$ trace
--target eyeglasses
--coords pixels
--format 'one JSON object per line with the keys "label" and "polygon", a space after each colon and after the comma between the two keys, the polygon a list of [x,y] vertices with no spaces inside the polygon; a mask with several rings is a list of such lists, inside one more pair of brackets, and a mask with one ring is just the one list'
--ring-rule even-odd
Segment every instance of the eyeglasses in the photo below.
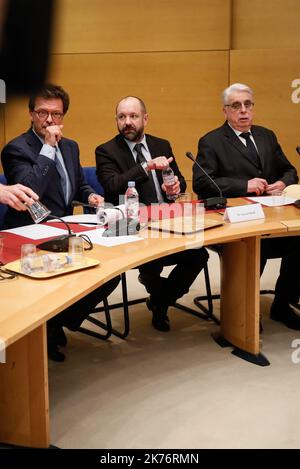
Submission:
{"label": "eyeglasses", "polygon": [[239,101],[233,102],[234,103],[224,105],[224,107],[230,107],[233,111],[237,111],[242,109],[242,107],[243,105],[245,109],[250,110],[253,108],[254,104],[254,103],[249,100],[247,100],[243,102],[237,102]]}
{"label": "eyeglasses", "polygon": [[58,121],[63,119],[64,115],[63,113],[57,112],[49,112],[45,110],[35,111],[34,109],[34,111],[41,120],[46,120],[51,114],[52,119]]}

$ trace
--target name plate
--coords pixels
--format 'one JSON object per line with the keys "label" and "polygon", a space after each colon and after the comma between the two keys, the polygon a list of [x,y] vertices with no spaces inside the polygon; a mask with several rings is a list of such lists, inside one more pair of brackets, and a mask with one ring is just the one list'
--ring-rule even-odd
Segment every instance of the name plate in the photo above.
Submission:
{"label": "name plate", "polygon": [[258,219],[264,219],[265,217],[261,204],[257,204],[247,205],[232,207],[227,208],[224,215],[224,220],[233,223],[248,221]]}

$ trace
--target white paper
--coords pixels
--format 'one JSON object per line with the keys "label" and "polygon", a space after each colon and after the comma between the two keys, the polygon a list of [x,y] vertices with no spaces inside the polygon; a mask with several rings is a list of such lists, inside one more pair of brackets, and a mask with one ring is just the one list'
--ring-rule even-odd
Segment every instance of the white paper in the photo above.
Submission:
{"label": "white paper", "polygon": [[[104,226],[104,225],[113,223],[120,219],[126,218],[125,204],[114,207],[108,208],[99,208],[96,214],[85,214],[73,215],[62,217],[63,220],[69,223],[74,223],[87,224],[91,223],[92,224],[99,224],[99,226]],[[56,220],[51,220],[52,222]]]}
{"label": "white paper", "polygon": [[127,236],[105,237],[102,236],[105,229],[103,228],[97,228],[99,229],[85,231],[80,233],[81,234],[86,234],[94,244],[100,245],[102,246],[111,247],[128,243],[143,240],[143,238],[138,236],[132,235]]}
{"label": "white paper", "polygon": [[262,204],[266,206],[272,207],[273,206],[280,206],[292,204],[295,202],[296,198],[291,198],[283,196],[279,198],[281,199],[280,203],[278,203],[278,197],[277,199],[271,195],[267,196],[249,197],[246,198],[254,202]]}
{"label": "white paper", "polygon": [[[100,224],[96,214],[79,214],[77,215],[73,215],[62,217],[60,218],[63,220],[67,222],[68,223],[72,223],[89,224],[89,223],[96,224]],[[61,220],[52,219],[47,221],[50,223],[57,221],[58,222]]]}
{"label": "white paper", "polygon": [[263,210],[261,205],[257,203],[252,205],[245,205],[232,207],[228,207],[225,211],[224,216],[224,220],[233,223],[242,222],[259,219],[264,219],[265,217]]}
{"label": "white paper", "polygon": [[10,229],[3,231],[6,232],[11,233],[31,239],[36,240],[51,237],[63,235],[69,232],[66,230],[50,226],[37,224],[29,225],[17,228]]}

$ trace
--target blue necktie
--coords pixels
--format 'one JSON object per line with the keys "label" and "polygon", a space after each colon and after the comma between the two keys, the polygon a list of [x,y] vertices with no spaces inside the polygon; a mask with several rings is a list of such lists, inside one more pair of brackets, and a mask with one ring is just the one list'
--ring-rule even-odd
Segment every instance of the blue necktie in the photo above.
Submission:
{"label": "blue necktie", "polygon": [[55,163],[57,171],[60,177],[60,180],[64,196],[65,201],[67,204],[67,184],[66,175],[62,165],[59,159],[57,150],[56,148],[55,155]]}

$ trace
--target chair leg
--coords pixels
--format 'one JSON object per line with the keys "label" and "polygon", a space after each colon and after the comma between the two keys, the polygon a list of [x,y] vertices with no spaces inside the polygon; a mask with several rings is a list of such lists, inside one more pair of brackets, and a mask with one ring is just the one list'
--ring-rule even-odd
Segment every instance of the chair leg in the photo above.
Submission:
{"label": "chair leg", "polygon": [[[146,297],[134,300],[128,300],[126,273],[122,273],[121,276],[122,292],[123,302],[117,303],[109,306],[110,310],[119,308],[123,307],[124,328],[123,331],[120,331],[115,328],[111,326],[111,334],[112,334],[120,338],[125,339],[128,335],[130,331],[129,306],[142,303],[146,301]],[[95,312],[100,312],[105,309],[101,306],[100,308],[96,308]]]}
{"label": "chair leg", "polygon": [[[101,334],[92,330],[86,328],[81,326],[78,330],[80,332],[90,336],[95,337],[102,340],[106,340],[111,336],[112,332],[112,326],[109,308],[108,302],[107,298],[103,298],[103,308],[100,309],[105,312],[106,324],[90,315],[86,318],[86,320],[103,329],[107,331],[106,334]],[[95,314],[99,308],[95,308]]]}
{"label": "chair leg", "polygon": [[[204,273],[206,290],[206,295],[194,297],[194,303],[205,315],[205,319],[210,320],[212,320],[218,324],[220,324],[220,320],[213,314],[213,300],[218,299],[220,299],[220,294],[212,294],[211,289],[208,265],[206,264],[203,269]],[[207,301],[207,306],[206,306],[201,302],[203,301]]]}

